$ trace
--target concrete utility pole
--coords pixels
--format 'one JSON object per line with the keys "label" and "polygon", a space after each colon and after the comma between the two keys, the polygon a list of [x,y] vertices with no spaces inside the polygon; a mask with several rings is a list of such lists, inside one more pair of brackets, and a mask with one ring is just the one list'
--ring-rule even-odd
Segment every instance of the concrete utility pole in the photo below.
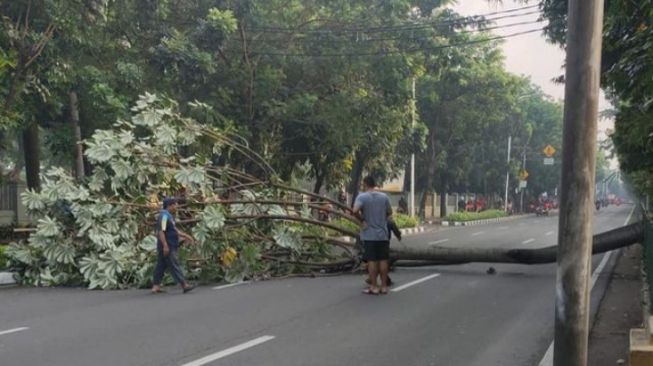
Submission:
{"label": "concrete utility pole", "polygon": [[[410,216],[413,217],[415,216],[415,156],[414,152],[411,156],[411,167],[410,190]],[[412,120],[411,125],[414,130],[415,125],[416,113],[416,80],[413,76],[412,83],[412,94],[411,117]]]}
{"label": "concrete utility pole", "polygon": [[[524,188],[520,188],[520,213],[524,214]],[[526,157],[526,151],[527,145],[525,145],[523,149],[522,158],[523,158],[522,163],[522,171],[525,171]]]}
{"label": "concrete utility pole", "polygon": [[599,93],[603,11],[604,0],[568,0],[568,20],[564,115],[563,148],[557,267],[554,354],[554,366],[587,366],[589,317],[589,293],[590,287],[593,202]]}

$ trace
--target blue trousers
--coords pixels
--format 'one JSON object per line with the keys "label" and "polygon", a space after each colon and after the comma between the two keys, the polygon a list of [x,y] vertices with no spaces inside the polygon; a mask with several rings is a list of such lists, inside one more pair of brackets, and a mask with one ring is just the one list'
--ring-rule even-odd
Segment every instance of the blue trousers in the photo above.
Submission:
{"label": "blue trousers", "polygon": [[166,269],[170,269],[171,274],[173,278],[177,284],[181,284],[185,283],[183,272],[177,260],[177,248],[170,247],[169,255],[164,257],[162,248],[157,248],[157,263],[154,272],[153,285],[160,285],[164,275]]}

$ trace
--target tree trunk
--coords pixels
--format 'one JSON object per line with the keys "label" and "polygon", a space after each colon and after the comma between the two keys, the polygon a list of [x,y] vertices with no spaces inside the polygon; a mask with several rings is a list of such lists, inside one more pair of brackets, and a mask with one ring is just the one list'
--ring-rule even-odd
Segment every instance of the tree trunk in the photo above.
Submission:
{"label": "tree trunk", "polygon": [[316,179],[315,184],[313,189],[313,193],[318,194],[320,194],[320,191],[322,186],[324,182],[324,176],[326,175],[318,172],[317,171],[315,177]]}
{"label": "tree trunk", "polygon": [[448,192],[447,186],[448,182],[447,181],[446,174],[442,173],[442,190],[440,194],[440,217],[446,217],[447,215],[447,190]]}
{"label": "tree trunk", "polygon": [[24,154],[24,158],[26,173],[26,182],[28,188],[38,191],[40,190],[40,150],[39,131],[39,127],[36,123],[32,123],[22,131],[23,138]]}
{"label": "tree trunk", "polygon": [[[405,247],[391,250],[391,256],[392,260],[409,261],[418,261],[422,265],[445,264],[456,264],[473,262],[534,264],[553,263],[557,260],[558,246],[551,246],[543,248],[533,249],[474,248],[448,247],[432,247],[416,248]],[[595,235],[593,238],[592,253],[596,254],[606,252],[637,243],[641,243],[644,239],[644,223],[640,222]]]}
{"label": "tree trunk", "polygon": [[411,176],[410,174],[411,168],[410,160],[406,165],[405,167],[404,174],[404,178],[403,182],[402,193],[407,194],[405,193],[410,192]]}
{"label": "tree trunk", "polygon": [[351,178],[349,190],[352,194],[351,207],[353,207],[356,198],[359,193],[362,176],[363,169],[364,165],[364,160],[360,153],[356,153],[356,157],[354,163],[350,178]]}
{"label": "tree trunk", "polygon": [[430,190],[428,188],[426,189],[425,189],[420,192],[419,203],[419,209],[417,212],[418,217],[422,219],[426,218],[425,217],[426,202],[428,198]]}
{"label": "tree trunk", "polygon": [[85,177],[85,170],[83,150],[80,124],[79,111],[79,106],[77,93],[74,90],[69,93],[70,111],[70,118],[74,133],[75,147],[75,170],[77,179],[80,180]]}

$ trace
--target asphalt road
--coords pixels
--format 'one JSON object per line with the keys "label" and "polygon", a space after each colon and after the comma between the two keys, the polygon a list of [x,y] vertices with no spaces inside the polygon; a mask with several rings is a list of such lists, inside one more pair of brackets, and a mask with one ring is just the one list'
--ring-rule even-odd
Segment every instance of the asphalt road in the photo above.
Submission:
{"label": "asphalt road", "polygon": [[[363,276],[349,275],[328,278],[275,280],[227,287],[202,287],[184,296],[176,288],[163,295],[150,295],[147,290],[107,291],[89,291],[81,289],[40,289],[20,288],[0,289],[0,365],[102,366],[107,365],[171,365],[190,366],[213,365],[298,365],[445,365],[450,366],[539,365],[551,343],[553,331],[555,264],[534,266],[493,264],[497,274],[487,275],[488,263],[396,270],[392,276],[397,285],[387,297],[362,295]],[[468,227],[443,228],[405,238],[399,245],[420,245],[508,247],[537,247],[555,244],[557,236],[557,217],[527,217],[500,223]],[[623,226],[633,207],[626,205],[601,210],[595,217],[595,232]],[[598,275],[592,298],[595,303],[601,297],[602,277]],[[603,273],[609,270],[611,261],[606,261]],[[593,258],[596,267],[602,256]]]}

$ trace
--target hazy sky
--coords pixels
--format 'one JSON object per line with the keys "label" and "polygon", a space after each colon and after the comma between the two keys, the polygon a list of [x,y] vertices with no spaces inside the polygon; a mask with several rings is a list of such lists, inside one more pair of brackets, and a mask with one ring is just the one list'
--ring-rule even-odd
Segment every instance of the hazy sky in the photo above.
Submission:
{"label": "hazy sky", "polygon": [[[502,46],[504,51],[506,68],[512,73],[529,76],[533,82],[541,87],[545,93],[556,99],[564,100],[564,85],[553,83],[552,79],[564,74],[564,66],[565,52],[559,46],[548,43],[541,32],[536,32],[530,34],[507,38]],[[513,0],[503,0],[500,5],[496,1],[480,0],[458,0],[458,4],[452,6],[457,12],[463,15],[470,15],[485,14],[510,9],[514,9],[537,4],[533,1],[529,4],[521,4]],[[521,10],[510,14],[518,15],[517,17],[497,20],[496,25],[500,26],[510,24],[534,21],[538,19],[539,13],[520,15],[525,13],[529,13],[537,10],[537,8]],[[505,35],[526,30],[542,28],[545,23],[537,23],[508,27],[492,31],[499,35]],[[600,121],[599,126],[600,133],[599,139],[605,138],[605,130],[613,127],[613,121]],[[610,104],[601,96],[599,110],[610,108]]]}

